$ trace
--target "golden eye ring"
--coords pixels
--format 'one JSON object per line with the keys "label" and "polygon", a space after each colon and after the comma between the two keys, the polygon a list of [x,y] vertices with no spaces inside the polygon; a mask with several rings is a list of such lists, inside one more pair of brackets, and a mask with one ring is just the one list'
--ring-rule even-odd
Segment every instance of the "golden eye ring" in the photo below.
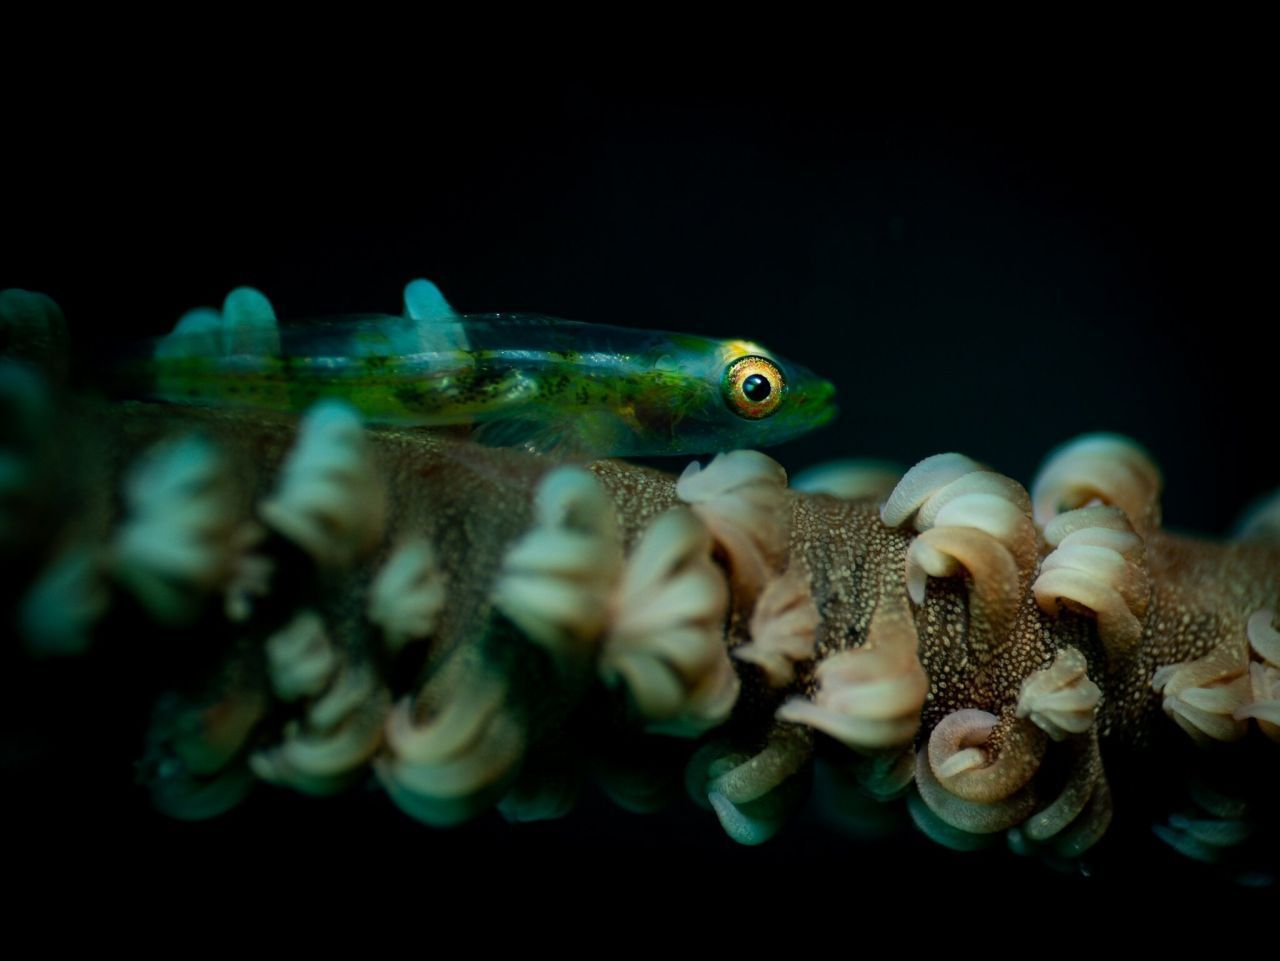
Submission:
{"label": "golden eye ring", "polygon": [[739,416],[748,419],[760,419],[770,416],[780,405],[786,390],[785,380],[779,367],[769,359],[756,355],[750,355],[735,360],[726,368],[722,382],[722,392],[728,408]]}

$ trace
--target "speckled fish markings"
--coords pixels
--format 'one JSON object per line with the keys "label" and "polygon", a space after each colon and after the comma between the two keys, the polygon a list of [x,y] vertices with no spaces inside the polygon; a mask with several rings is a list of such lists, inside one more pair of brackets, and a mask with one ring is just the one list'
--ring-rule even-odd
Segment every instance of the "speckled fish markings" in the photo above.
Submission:
{"label": "speckled fish markings", "polygon": [[368,314],[297,324],[278,324],[267,298],[246,287],[232,292],[221,311],[193,310],[142,360],[131,365],[130,390],[156,400],[233,409],[301,412],[320,399],[335,398],[351,403],[370,423],[427,427],[472,425],[477,439],[491,445],[595,455],[675,455],[775,444],[827,423],[835,414],[832,384],[754,343],[583,323],[527,314],[455,314],[429,281],[415,281],[406,288],[404,316]]}

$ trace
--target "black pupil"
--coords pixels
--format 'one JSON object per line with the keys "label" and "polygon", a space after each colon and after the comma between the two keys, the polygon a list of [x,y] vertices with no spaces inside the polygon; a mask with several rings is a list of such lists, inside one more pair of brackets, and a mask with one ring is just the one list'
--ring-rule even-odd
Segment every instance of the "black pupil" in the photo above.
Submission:
{"label": "black pupil", "polygon": [[761,402],[768,398],[772,390],[771,382],[764,376],[760,374],[752,374],[743,381],[742,392],[751,402]]}

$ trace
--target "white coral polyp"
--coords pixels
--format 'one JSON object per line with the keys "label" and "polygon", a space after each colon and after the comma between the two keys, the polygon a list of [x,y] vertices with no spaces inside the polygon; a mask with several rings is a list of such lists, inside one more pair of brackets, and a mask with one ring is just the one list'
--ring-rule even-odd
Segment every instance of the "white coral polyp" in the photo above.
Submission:
{"label": "white coral polyp", "polygon": [[622,566],[621,538],[612,502],[594,476],[580,468],[564,467],[552,471],[542,480],[534,500],[535,526],[508,551],[494,593],[494,604],[533,640],[557,656],[576,658],[592,650],[608,622],[610,597]]}
{"label": "white coral polyp", "polygon": [[711,558],[711,535],[697,517],[685,508],[675,508],[657,517],[642,535],[625,568],[614,602],[614,615],[603,646],[598,669],[607,684],[624,686],[648,730],[691,737],[726,720],[735,702],[740,684],[724,648],[723,635],[729,595],[722,574]]}
{"label": "white coral polyp", "polygon": [[956,453],[943,453],[928,457],[914,465],[898,482],[881,508],[881,520],[888,527],[901,527],[915,516],[918,511],[933,497],[950,484],[969,474],[985,470],[981,465],[966,456]]}
{"label": "white coral polyp", "polygon": [[432,825],[445,825],[458,822],[476,810],[476,798],[500,785],[521,759],[525,744],[522,724],[505,708],[506,688],[504,680],[480,673],[447,690],[446,699],[428,716],[420,720],[413,700],[406,699],[397,704],[386,721],[385,734],[389,755],[375,764],[377,775],[395,803],[405,812]]}
{"label": "white coral polyp", "polygon": [[369,619],[381,628],[391,650],[400,650],[408,643],[428,637],[435,631],[438,619],[446,600],[446,579],[437,562],[435,549],[426,538],[414,538],[401,545],[382,568],[371,586],[368,613]]}
{"label": "white coral polyp", "polygon": [[1252,614],[1248,620],[1246,629],[1251,649],[1261,659],[1273,667],[1280,668],[1280,630],[1276,629],[1277,618],[1276,612],[1269,609],[1260,609]]}
{"label": "white coral polyp", "polygon": [[1263,733],[1272,740],[1280,742],[1280,631],[1276,631],[1276,613],[1269,609],[1260,609],[1251,616],[1247,624],[1247,634],[1251,649],[1262,661],[1249,664],[1249,701],[1235,710],[1233,717],[1240,721],[1255,720]]}
{"label": "white coral polyp", "polygon": [[345,775],[358,768],[371,758],[381,743],[381,727],[379,722],[363,723],[352,717],[347,723],[325,732],[299,732],[288,738],[272,757],[277,763],[276,770],[288,772],[300,781],[305,778],[313,789],[324,781],[335,781],[333,787],[341,787],[345,782]]}
{"label": "white coral polyp", "polygon": [[1045,541],[1056,548],[1041,562],[1041,571],[1032,588],[1037,604],[1045,613],[1056,616],[1061,604],[1097,617],[1099,633],[1110,655],[1122,656],[1134,650],[1141,641],[1142,623],[1151,599],[1143,540],[1135,534],[1125,514],[1116,507],[1090,506],[1055,516],[1044,530]]}
{"label": "white coral polyp", "polygon": [[719,454],[703,469],[697,462],[690,463],[677,482],[676,493],[705,523],[728,560],[735,586],[752,600],[776,571],[786,549],[788,534],[787,476],[785,471],[776,461],[757,451],[738,450]]}
{"label": "white coral polyp", "polygon": [[300,438],[284,464],[279,490],[259,507],[263,521],[304,549],[322,566],[344,566],[372,548],[381,537],[385,516],[385,494],[375,469],[358,416],[349,406],[335,401],[326,401],[314,406],[301,423]]}
{"label": "white coral polyp", "polygon": [[302,610],[284,627],[268,638],[265,645],[269,675],[274,689],[280,698],[287,701],[318,694],[327,686],[338,666],[338,657],[329,639],[321,616],[313,610]]}
{"label": "white coral polyp", "polygon": [[1030,499],[1019,483],[987,469],[963,455],[948,453],[926,458],[907,472],[881,508],[881,520],[888,526],[901,527],[908,524],[922,535],[913,542],[907,558],[907,581],[910,597],[918,605],[924,601],[928,577],[951,577],[967,570],[988,597],[997,633],[1012,619],[1021,578],[1029,574],[1035,558],[1035,533],[1030,517]]}
{"label": "white coral polyp", "polygon": [[1274,491],[1250,507],[1243,515],[1234,532],[1233,539],[1246,541],[1273,542],[1280,542],[1280,491]]}
{"label": "white coral polyp", "polygon": [[1057,742],[1071,735],[1084,733],[1093,725],[1096,709],[1101,697],[1101,689],[1087,676],[1087,665],[1083,656],[1076,648],[1068,647],[1058,651],[1053,662],[1048,668],[1033,672],[1022,683],[1016,710],[1017,718],[1028,718]]}
{"label": "white coral polyp", "polygon": [[1098,433],[1081,436],[1066,444],[1050,455],[1033,483],[1032,497],[1036,522],[1044,527],[1060,512],[1076,509],[1097,501],[1122,509],[1136,530],[1146,531],[1159,524],[1159,497],[1162,481],[1159,470],[1146,450],[1129,438],[1113,434]]}
{"label": "white coral polyp", "polygon": [[818,664],[816,671],[819,688],[812,702],[799,696],[791,699],[776,711],[779,719],[807,725],[830,735],[852,749],[865,751],[901,746],[910,742],[919,727],[919,714],[929,684],[915,652],[908,646],[892,645],[877,649],[858,648],[831,655]]}
{"label": "white coral polyp", "polygon": [[354,665],[347,662],[327,690],[310,705],[307,712],[307,723],[315,731],[331,731],[340,725],[361,707],[375,700],[384,693],[372,668],[367,664]]}
{"label": "white coral polyp", "polygon": [[1247,656],[1242,646],[1232,641],[1221,643],[1205,656],[1192,661],[1164,666],[1155,671],[1152,681],[1153,690],[1163,695],[1162,707],[1166,713],[1198,743],[1205,744],[1211,741],[1234,741],[1244,737],[1248,723],[1236,716],[1253,700]]}
{"label": "white coral polyp", "polygon": [[1250,695],[1249,702],[1237,708],[1232,716],[1237,720],[1254,719],[1263,733],[1274,741],[1280,742],[1280,669],[1269,664],[1253,663],[1249,667]]}
{"label": "white coral polyp", "polygon": [[207,442],[194,436],[158,445],[140,460],[126,482],[125,498],[130,515],[114,539],[112,569],[160,621],[173,622],[192,613],[201,596],[230,584],[247,541],[247,525],[239,516],[232,478],[220,454]]}
{"label": "white coral polyp", "polygon": [[820,616],[811,594],[808,572],[797,564],[780,577],[770,581],[757,601],[749,625],[751,641],[736,648],[732,654],[737,658],[761,666],[771,686],[779,687],[790,683],[795,677],[795,665],[813,657]]}
{"label": "white coral polyp", "polygon": [[1205,743],[1209,740],[1228,742],[1239,740],[1245,733],[1243,709],[1250,703],[1251,693],[1249,676],[1242,675],[1233,680],[1200,687],[1187,688],[1173,696],[1166,696],[1161,706],[1196,742]]}
{"label": "white coral polyp", "polygon": [[328,794],[346,787],[354,774],[368,761],[382,744],[384,723],[389,707],[389,697],[368,667],[346,665],[327,691],[309,707],[302,723],[293,722],[286,727],[284,739],[278,745],[254,753],[248,762],[256,775],[272,783],[319,795]]}
{"label": "white coral polyp", "polygon": [[911,543],[906,560],[906,580],[909,596],[918,606],[925,600],[928,577],[952,577],[966,569],[973,581],[972,612],[975,620],[982,619],[982,631],[994,638],[1004,638],[1017,612],[1019,579],[1017,562],[1006,547],[985,531],[970,527],[937,527],[924,532]]}
{"label": "white coral polyp", "polygon": [[93,627],[106,611],[109,603],[109,594],[102,578],[100,562],[97,553],[88,547],[76,546],[65,551],[42,573],[23,600],[20,611],[20,625],[28,644],[35,653],[43,655],[68,655],[81,653],[87,649]]}
{"label": "white coral polyp", "polygon": [[847,500],[885,497],[892,491],[905,472],[900,466],[882,461],[862,459],[848,459],[819,464],[791,477],[790,485],[793,490],[805,493],[827,494]]}
{"label": "white coral polyp", "polygon": [[1031,499],[1021,484],[1011,478],[975,464],[972,470],[939,488],[921,505],[916,515],[914,527],[918,530],[926,530],[935,526],[977,526],[1008,544],[1025,526],[1023,519],[1030,519]]}

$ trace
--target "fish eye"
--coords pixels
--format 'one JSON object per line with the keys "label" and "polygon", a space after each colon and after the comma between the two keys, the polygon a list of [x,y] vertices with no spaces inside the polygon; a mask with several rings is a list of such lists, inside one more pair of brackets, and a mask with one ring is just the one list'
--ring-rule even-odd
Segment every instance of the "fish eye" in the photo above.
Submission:
{"label": "fish eye", "polygon": [[771,361],[761,356],[749,355],[736,360],[726,367],[722,383],[722,390],[726,403],[736,415],[749,419],[760,419],[771,415],[779,406],[785,391],[785,382],[781,370]]}

